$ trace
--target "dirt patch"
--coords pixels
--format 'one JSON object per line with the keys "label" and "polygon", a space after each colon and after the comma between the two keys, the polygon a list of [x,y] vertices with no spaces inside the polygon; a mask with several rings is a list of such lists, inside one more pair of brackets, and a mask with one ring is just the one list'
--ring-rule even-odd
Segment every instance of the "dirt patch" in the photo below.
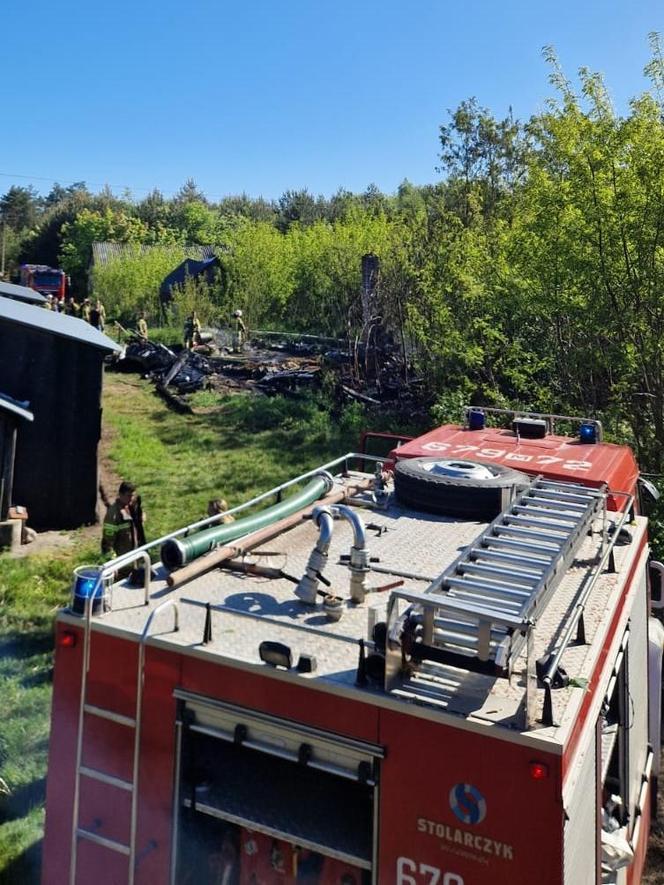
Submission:
{"label": "dirt patch", "polygon": [[39,555],[55,553],[71,549],[74,545],[74,539],[71,533],[55,531],[46,531],[37,534],[36,539],[29,544],[22,545],[17,549],[9,553],[10,558],[21,558],[31,555]]}
{"label": "dirt patch", "polygon": [[109,425],[104,423],[102,427],[102,431],[99,449],[99,480],[100,500],[98,506],[100,518],[104,517],[105,507],[114,500],[121,480],[115,471],[114,465],[110,459],[109,453],[116,434],[115,430]]}
{"label": "dirt patch", "polygon": [[[70,531],[49,531],[39,532],[35,540],[29,544],[23,545],[8,555],[12,558],[23,558],[28,556],[54,554],[69,550],[82,541],[99,543],[101,525],[97,524]],[[97,510],[99,524],[103,519],[108,504],[114,500],[121,481],[115,470],[109,455],[116,431],[104,423],[98,451],[99,461],[99,480]]]}

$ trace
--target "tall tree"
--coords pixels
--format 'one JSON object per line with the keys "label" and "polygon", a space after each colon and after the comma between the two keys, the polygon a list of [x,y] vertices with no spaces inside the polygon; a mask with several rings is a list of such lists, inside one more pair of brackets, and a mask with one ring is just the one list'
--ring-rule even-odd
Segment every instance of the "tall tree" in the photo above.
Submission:
{"label": "tall tree", "polygon": [[40,206],[40,199],[35,189],[31,186],[26,187],[12,186],[0,199],[0,216],[3,222],[16,231],[32,228],[36,223]]}

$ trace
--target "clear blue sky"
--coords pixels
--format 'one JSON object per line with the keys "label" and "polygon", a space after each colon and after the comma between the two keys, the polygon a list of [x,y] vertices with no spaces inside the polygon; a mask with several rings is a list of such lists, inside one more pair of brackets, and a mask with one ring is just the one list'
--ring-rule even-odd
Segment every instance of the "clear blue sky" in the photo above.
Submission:
{"label": "clear blue sky", "polygon": [[521,120],[540,110],[552,92],[540,48],[553,43],[568,77],[582,65],[603,72],[618,111],[625,112],[629,98],[647,87],[641,71],[649,56],[647,33],[664,30],[663,0],[548,0],[300,0],[98,0],[4,0],[0,9],[2,68],[0,142],[0,194],[10,186],[31,184],[45,194],[53,181],[85,180],[94,191],[107,182],[118,192],[127,186],[137,198],[156,186],[169,196],[191,176],[211,199],[240,192],[274,198],[290,187],[330,195],[340,186],[359,192],[372,182],[391,193],[405,177],[418,185],[436,180],[438,126],[464,98],[475,96],[498,117],[506,114],[510,105]]}

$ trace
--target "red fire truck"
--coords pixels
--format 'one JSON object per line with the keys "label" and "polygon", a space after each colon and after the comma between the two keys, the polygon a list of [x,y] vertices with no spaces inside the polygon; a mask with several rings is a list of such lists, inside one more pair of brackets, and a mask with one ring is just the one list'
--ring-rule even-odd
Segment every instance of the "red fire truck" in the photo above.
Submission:
{"label": "red fire truck", "polygon": [[47,885],[274,883],[395,883],[399,885],[587,885],[602,882],[638,884],[643,867],[658,770],[661,624],[650,615],[648,523],[639,513],[638,469],[630,449],[603,442],[599,423],[581,420],[577,437],[559,435],[557,417],[528,414],[493,415],[491,410],[468,409],[463,425],[446,425],[394,449],[387,459],[349,453],[233,509],[235,520],[205,519],[100,567],[78,569],[70,606],[58,614],[42,882]]}
{"label": "red fire truck", "polygon": [[61,270],[51,268],[46,265],[24,264],[20,266],[20,283],[45,295],[51,294],[55,298],[61,302],[65,298],[67,279],[65,272]]}

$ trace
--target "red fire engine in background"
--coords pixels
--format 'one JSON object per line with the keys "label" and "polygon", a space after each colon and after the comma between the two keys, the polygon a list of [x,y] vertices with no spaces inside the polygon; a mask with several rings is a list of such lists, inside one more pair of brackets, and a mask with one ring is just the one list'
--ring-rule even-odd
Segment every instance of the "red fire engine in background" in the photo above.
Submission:
{"label": "red fire engine in background", "polygon": [[63,270],[51,268],[45,265],[23,264],[20,268],[20,283],[45,295],[50,294],[59,301],[63,301],[66,294],[67,276]]}
{"label": "red fire engine in background", "polygon": [[[636,462],[629,448],[603,443],[600,423],[584,420],[576,437],[554,434],[555,416],[512,413],[507,426],[487,426],[503,416],[469,408],[463,426],[447,425],[393,449],[387,458],[349,453],[233,509],[235,522],[220,523],[221,515],[194,523],[102,567],[77,569],[70,606],[58,614],[42,882],[46,885],[317,883],[344,885],[592,885],[637,885],[642,874],[658,772],[662,643],[660,622],[651,615],[650,575],[663,567],[650,561]],[[160,563],[151,563],[150,551],[160,549]],[[130,564],[142,567],[125,579]]]}

